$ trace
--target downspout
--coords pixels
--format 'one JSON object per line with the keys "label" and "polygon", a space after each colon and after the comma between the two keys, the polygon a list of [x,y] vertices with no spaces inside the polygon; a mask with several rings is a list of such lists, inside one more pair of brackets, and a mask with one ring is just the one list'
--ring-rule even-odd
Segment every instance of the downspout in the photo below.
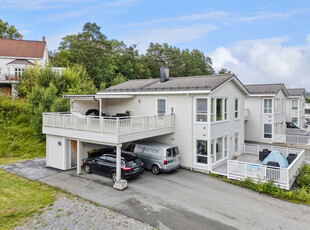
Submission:
{"label": "downspout", "polygon": [[101,110],[102,110],[101,105],[101,101],[95,98],[95,96],[93,96],[93,99],[98,102],[98,103],[99,116],[100,118],[102,113]]}

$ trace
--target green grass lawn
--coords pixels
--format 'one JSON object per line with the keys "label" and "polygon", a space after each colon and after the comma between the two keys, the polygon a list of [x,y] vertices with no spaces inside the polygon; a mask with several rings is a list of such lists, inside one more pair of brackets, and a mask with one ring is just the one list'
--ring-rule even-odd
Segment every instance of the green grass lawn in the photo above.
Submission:
{"label": "green grass lawn", "polygon": [[[0,170],[0,229],[11,229],[16,226],[22,221],[30,217],[35,213],[39,212],[44,207],[53,203],[53,202],[61,192],[57,189],[39,182],[37,181],[32,181],[7,172],[1,169]],[[11,163],[21,160],[18,158],[5,158],[7,159],[0,158],[1,163]]]}

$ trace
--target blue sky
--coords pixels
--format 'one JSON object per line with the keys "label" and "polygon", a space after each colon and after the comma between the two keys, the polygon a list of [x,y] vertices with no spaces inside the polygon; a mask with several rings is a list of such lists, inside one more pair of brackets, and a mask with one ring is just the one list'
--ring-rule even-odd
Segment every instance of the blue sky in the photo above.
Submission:
{"label": "blue sky", "polygon": [[310,1],[304,0],[263,0],[259,1],[251,0],[200,0],[182,1],[168,0],[164,1],[158,0],[69,0],[1,0],[0,9],[0,18],[16,26],[26,40],[41,40],[43,35],[47,38],[48,49],[56,50],[63,36],[81,31],[85,22],[95,22],[102,28],[102,32],[110,39],[122,40],[129,44],[137,44],[139,50],[144,53],[150,41],[162,43],[166,42],[177,47],[193,49],[197,48],[212,58],[216,69],[227,68],[233,71],[245,83],[285,82],[288,87],[306,87],[310,89],[309,73],[310,69]]}

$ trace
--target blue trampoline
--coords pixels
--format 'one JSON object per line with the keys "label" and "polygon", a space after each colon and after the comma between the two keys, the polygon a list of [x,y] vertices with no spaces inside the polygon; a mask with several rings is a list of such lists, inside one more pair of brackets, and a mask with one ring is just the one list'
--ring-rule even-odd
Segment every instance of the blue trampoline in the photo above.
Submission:
{"label": "blue trampoline", "polygon": [[273,151],[264,159],[262,163],[263,165],[267,165],[267,163],[271,161],[276,162],[278,163],[281,168],[287,168],[288,164],[289,165],[287,160],[284,156],[283,154],[276,150]]}

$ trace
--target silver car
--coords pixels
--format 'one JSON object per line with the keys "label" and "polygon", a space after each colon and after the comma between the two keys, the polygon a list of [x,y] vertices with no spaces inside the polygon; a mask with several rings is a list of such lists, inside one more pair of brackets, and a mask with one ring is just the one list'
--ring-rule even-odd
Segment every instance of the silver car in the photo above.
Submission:
{"label": "silver car", "polygon": [[142,160],[144,164],[144,168],[151,170],[153,174],[157,175],[161,172],[169,172],[174,170],[180,167],[180,157],[179,150],[177,146],[163,143],[151,142],[140,142],[136,143],[131,143],[125,147],[124,152],[129,152],[134,154],[138,156]]}

